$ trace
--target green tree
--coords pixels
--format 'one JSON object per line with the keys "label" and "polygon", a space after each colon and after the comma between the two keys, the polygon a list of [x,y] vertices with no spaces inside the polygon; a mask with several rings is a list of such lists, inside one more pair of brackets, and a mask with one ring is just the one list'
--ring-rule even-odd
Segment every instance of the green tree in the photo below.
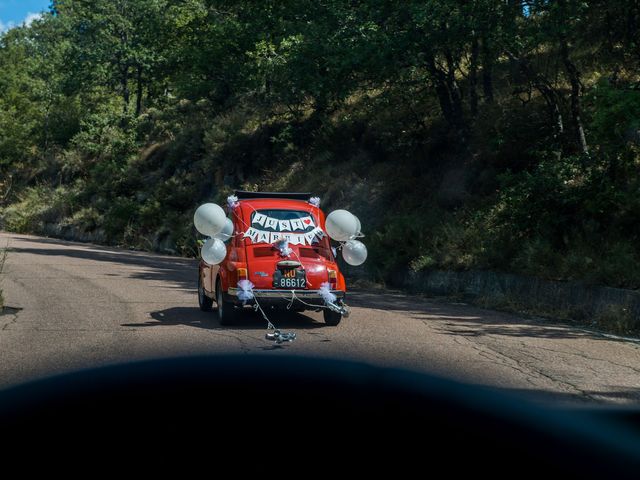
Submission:
{"label": "green tree", "polygon": [[128,114],[131,105],[132,89],[135,93],[135,115],[139,115],[143,107],[145,88],[149,94],[156,91],[148,88],[152,82],[161,80],[161,73],[166,61],[163,50],[166,19],[164,15],[168,5],[167,0],[137,0],[133,2],[126,0],[59,0],[53,5],[57,14],[71,40],[71,48],[69,54],[69,62],[73,69],[73,77],[76,89],[86,89],[93,85],[105,87],[121,96],[123,113]]}

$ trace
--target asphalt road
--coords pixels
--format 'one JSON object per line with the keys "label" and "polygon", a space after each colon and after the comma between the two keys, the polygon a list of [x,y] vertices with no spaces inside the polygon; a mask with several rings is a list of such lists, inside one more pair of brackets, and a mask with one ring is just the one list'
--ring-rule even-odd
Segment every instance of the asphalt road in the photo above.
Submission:
{"label": "asphalt road", "polygon": [[546,401],[640,403],[640,343],[607,337],[584,329],[457,304],[380,291],[357,291],[350,294],[351,316],[336,327],[325,326],[320,313],[272,314],[270,320],[283,330],[297,332],[297,341],[281,347],[264,340],[265,322],[251,311],[231,328],[219,326],[214,314],[199,311],[196,296],[197,266],[195,261],[42,238],[0,233],[0,245],[10,249],[0,285],[4,292],[6,306],[0,318],[0,388],[48,375],[88,367],[148,358],[221,352],[228,353],[283,355],[292,354],[349,359],[428,372],[471,383],[499,387]]}

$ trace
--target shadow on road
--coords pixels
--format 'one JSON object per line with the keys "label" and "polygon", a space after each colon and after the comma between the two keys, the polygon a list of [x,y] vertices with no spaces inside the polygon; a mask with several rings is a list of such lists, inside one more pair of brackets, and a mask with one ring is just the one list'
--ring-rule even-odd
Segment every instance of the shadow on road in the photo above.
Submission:
{"label": "shadow on road", "polygon": [[[203,312],[197,307],[172,307],[167,309],[151,312],[149,320],[144,322],[120,324],[121,326],[138,328],[143,327],[155,327],[185,325],[190,327],[214,330],[260,330],[266,328],[266,323],[263,318],[248,308],[239,313],[231,326],[221,326],[214,312]],[[269,312],[269,318],[279,329],[311,329],[320,328],[326,325],[304,314],[289,312]]]}
{"label": "shadow on road", "polygon": [[471,337],[479,337],[488,335],[501,336],[558,339],[569,339],[586,338],[612,341],[597,332],[590,332],[573,326],[539,318],[527,318],[521,314],[513,314],[484,309],[472,305],[451,303],[444,299],[432,299],[395,292],[383,293],[372,291],[361,291],[357,290],[349,294],[348,302],[352,307],[373,308],[381,310],[409,312],[413,318],[422,322],[426,325],[432,325],[444,334]]}
{"label": "shadow on road", "polygon": [[5,306],[0,308],[0,316],[5,315],[14,315],[20,312],[24,308],[18,307]]}
{"label": "shadow on road", "polygon": [[[142,269],[125,274],[127,278],[166,282],[174,285],[178,288],[186,289],[195,291],[197,284],[197,260],[174,257],[161,256],[140,252],[113,249],[96,245],[71,243],[58,240],[21,238],[17,237],[12,239],[10,251],[52,258],[62,257],[99,262],[118,264],[130,267],[140,267]],[[20,243],[49,244],[55,246],[51,248],[42,248],[27,246],[21,248]],[[117,276],[115,273],[104,276]]]}
{"label": "shadow on road", "polygon": [[221,328],[214,315],[210,312],[203,312],[196,307],[172,307],[167,309],[156,311],[150,313],[151,318],[147,321],[135,323],[125,323],[120,325],[126,327],[137,327],[174,326],[183,325],[196,328],[209,329],[217,329]]}
{"label": "shadow on road", "polygon": [[[278,310],[270,311],[266,309],[266,313],[272,323],[279,329],[313,329],[322,328],[326,326],[325,322],[320,322],[309,316],[303,313]],[[266,322],[261,315],[250,309],[245,308],[243,312],[239,312],[234,321],[232,328],[251,329],[262,329],[266,327]]]}
{"label": "shadow on road", "polygon": [[466,319],[462,320],[455,317],[439,317],[445,320],[449,320],[442,329],[443,332],[455,335],[469,337],[478,337],[490,335],[497,336],[554,339],[576,339],[580,338],[613,340],[597,333],[577,329],[568,325],[562,325],[549,323],[545,324],[540,320],[533,322],[514,317],[498,318],[494,315],[489,314],[484,317],[472,320]]}

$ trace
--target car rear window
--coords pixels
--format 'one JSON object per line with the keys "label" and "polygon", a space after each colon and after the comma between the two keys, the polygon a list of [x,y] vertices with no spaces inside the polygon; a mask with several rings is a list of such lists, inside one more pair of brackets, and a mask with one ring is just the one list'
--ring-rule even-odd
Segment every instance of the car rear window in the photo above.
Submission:
{"label": "car rear window", "polygon": [[[251,216],[251,225],[252,227],[271,232],[284,232],[288,233],[305,232],[311,232],[317,225],[317,221],[309,212],[292,210],[281,210],[270,209],[266,210],[258,210],[253,212]],[[278,222],[274,224],[274,220]]]}

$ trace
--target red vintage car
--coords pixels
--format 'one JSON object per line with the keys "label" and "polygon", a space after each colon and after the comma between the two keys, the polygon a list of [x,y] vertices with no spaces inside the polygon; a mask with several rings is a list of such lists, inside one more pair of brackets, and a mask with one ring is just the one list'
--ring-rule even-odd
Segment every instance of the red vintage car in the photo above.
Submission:
{"label": "red vintage car", "polygon": [[[319,207],[309,202],[310,194],[298,193],[280,193],[236,191],[237,203],[227,208],[227,216],[233,221],[234,233],[227,242],[227,256],[220,265],[210,265],[201,260],[199,267],[198,297],[200,308],[204,311],[211,311],[214,300],[217,305],[217,315],[221,324],[230,325],[245,305],[253,305],[257,301],[263,309],[287,308],[296,311],[323,309],[325,322],[329,325],[338,325],[347,311],[344,305],[346,286],[344,276],[340,271],[328,236],[324,233],[325,216]],[[241,280],[251,281],[253,299],[244,300],[240,286],[249,284]],[[336,299],[330,309],[320,291],[321,287],[335,295]]]}

